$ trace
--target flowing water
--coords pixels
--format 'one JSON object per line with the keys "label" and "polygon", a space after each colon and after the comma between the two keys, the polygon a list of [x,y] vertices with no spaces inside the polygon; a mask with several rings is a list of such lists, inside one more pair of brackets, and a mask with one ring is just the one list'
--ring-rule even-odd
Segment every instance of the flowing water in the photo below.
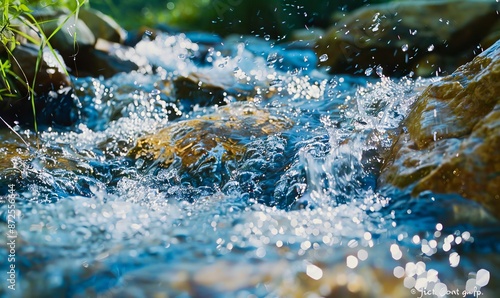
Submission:
{"label": "flowing water", "polygon": [[[4,237],[0,246],[0,291],[4,297],[344,297],[432,297],[493,297],[500,288],[494,281],[500,272],[498,225],[481,207],[457,196],[425,193],[414,199],[405,191],[389,188],[377,189],[377,180],[384,154],[390,147],[393,133],[407,114],[416,94],[436,79],[384,77],[382,68],[367,71],[368,77],[333,76],[315,68],[317,61],[310,49],[278,46],[270,40],[230,38],[216,46],[193,43],[184,35],[160,35],[153,41],[145,39],[135,47],[136,53],[123,53],[145,66],[139,71],[108,78],[75,78],[76,96],[81,105],[79,122],[71,127],[50,127],[41,132],[38,151],[33,131],[17,126],[13,128],[30,146],[26,145],[7,128],[1,131],[1,234],[14,237]],[[140,159],[134,160],[128,155],[137,138],[178,122],[218,112],[223,104],[239,109],[255,107],[268,109],[294,124],[280,132],[244,139],[245,154],[238,160],[224,163],[220,157],[206,168],[183,171],[175,163],[166,167]],[[240,103],[235,92],[228,90],[222,102],[193,102],[175,98],[171,80],[192,72],[202,74],[218,82],[233,82],[238,90],[258,90],[249,100]],[[11,214],[15,214],[15,226],[8,225]],[[13,263],[15,267],[15,277],[7,272]]]}

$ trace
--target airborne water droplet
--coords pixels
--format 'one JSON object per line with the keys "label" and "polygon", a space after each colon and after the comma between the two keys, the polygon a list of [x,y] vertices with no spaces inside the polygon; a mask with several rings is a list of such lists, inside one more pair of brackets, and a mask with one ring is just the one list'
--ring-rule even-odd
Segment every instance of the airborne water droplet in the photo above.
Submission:
{"label": "airborne water droplet", "polygon": [[277,62],[278,58],[278,55],[275,51],[274,53],[270,53],[267,58],[267,61],[268,65],[271,65]]}
{"label": "airborne water droplet", "polygon": [[320,56],[319,59],[320,62],[324,62],[328,60],[328,55],[326,54],[324,54]]}
{"label": "airborne water droplet", "polygon": [[408,44],[404,44],[401,48],[403,52],[406,52],[408,49]]}
{"label": "airborne water droplet", "polygon": [[367,68],[365,71],[365,75],[367,76],[370,76],[373,72],[373,68],[369,67],[371,68]]}
{"label": "airborne water droplet", "polygon": [[268,41],[270,40],[270,35],[265,35],[264,38],[267,42]]}
{"label": "airborne water droplet", "polygon": [[434,49],[434,45],[432,44],[427,48],[428,52],[432,52]]}

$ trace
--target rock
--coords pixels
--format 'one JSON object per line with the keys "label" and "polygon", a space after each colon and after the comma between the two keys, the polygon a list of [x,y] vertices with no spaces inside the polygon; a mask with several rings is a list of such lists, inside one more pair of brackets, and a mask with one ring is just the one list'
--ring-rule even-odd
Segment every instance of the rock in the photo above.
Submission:
{"label": "rock", "polygon": [[434,75],[436,71],[442,72],[453,71],[457,66],[471,60],[481,41],[499,19],[500,4],[496,1],[484,0],[469,0],[451,1],[439,0],[437,1],[407,1],[373,5],[356,10],[330,29],[324,37],[317,40],[316,50],[318,57],[326,54],[329,58],[321,64],[330,67],[332,72],[364,74],[364,70],[378,66],[383,66],[385,74],[404,74],[417,70],[423,59],[430,55],[437,55],[441,57],[454,57],[449,61],[441,61],[436,59],[435,63],[428,63],[431,69],[425,70],[425,75]]}
{"label": "rock", "polygon": [[497,41],[494,45],[476,57],[473,61],[460,67],[452,74],[429,86],[417,99],[412,110],[403,124],[403,129],[384,164],[379,182],[383,185],[391,184],[401,188],[410,187],[414,196],[426,190],[438,193],[457,193],[464,197],[480,202],[496,216],[500,217],[500,154],[500,82],[500,41]]}
{"label": "rock", "polygon": [[17,93],[15,97],[6,98],[0,102],[0,116],[9,122],[17,121],[21,124],[29,124],[33,123],[33,112],[30,95],[27,84],[31,88],[35,80],[34,90],[36,94],[35,104],[38,113],[37,118],[38,124],[52,124],[69,125],[75,122],[77,118],[77,114],[76,107],[78,103],[76,99],[72,97],[72,92],[70,78],[64,71],[65,66],[62,57],[46,48],[44,48],[40,65],[40,70],[35,74],[35,66],[37,62],[39,52],[39,48],[31,44],[18,45],[13,52],[13,57],[10,57],[13,71],[20,79],[20,81],[11,80],[17,83]]}
{"label": "rock", "polygon": [[[8,135],[13,133],[6,129],[0,132],[0,137],[2,141],[0,145],[0,176],[3,182],[0,186],[0,196],[8,195],[8,184],[14,184],[18,193],[31,192],[29,185],[36,180],[39,187],[44,188],[53,193],[53,196],[58,196],[57,190],[66,187],[71,188],[81,182],[79,175],[91,175],[93,170],[84,158],[77,158],[68,156],[64,149],[57,145],[53,146],[46,146],[46,144],[38,144],[33,133],[30,138],[22,134],[24,141],[21,141],[18,137],[7,139]],[[64,172],[71,177],[60,177],[59,173]],[[47,175],[54,175],[54,179],[44,180]],[[77,190],[83,192],[84,186]]]}
{"label": "rock", "polygon": [[74,55],[93,47],[96,41],[96,39],[94,35],[87,25],[80,19],[77,19],[74,14],[68,18],[68,14],[63,14],[58,16],[55,20],[51,20],[45,23],[43,27],[44,33],[47,37],[51,36],[61,25],[62,27],[54,35],[50,40],[51,45],[60,52],[68,63],[68,60],[72,61]]}
{"label": "rock", "polygon": [[94,9],[88,8],[80,9],[78,16],[89,28],[92,32],[96,39],[103,39],[111,42],[118,43],[122,43],[126,40],[127,36],[127,32],[114,20],[110,17]]}
{"label": "rock", "polygon": [[[29,159],[31,155],[29,148],[23,144],[16,145],[4,142],[0,147],[0,172],[4,179],[7,175],[6,171],[14,169],[12,159],[16,158],[19,160],[24,161]],[[3,188],[7,188],[7,184],[2,184]],[[1,193],[7,193],[6,192]]]}
{"label": "rock", "polygon": [[311,30],[307,29],[298,29],[293,31],[291,35],[291,40],[296,41],[314,41],[318,39],[322,36],[324,36],[325,32],[323,29],[319,28],[315,28]]}
{"label": "rock", "polygon": [[16,75],[24,81],[16,81],[18,90],[16,97],[6,98],[0,102],[0,116],[8,122],[18,121],[21,124],[33,124],[33,110],[27,84],[32,87],[35,78],[35,106],[37,114],[37,125],[58,125],[67,126],[75,123],[79,118],[79,111],[78,113],[79,102],[77,98],[73,96],[73,90],[71,86],[70,77],[66,74],[64,62],[62,57],[46,48],[43,51],[39,72],[35,73],[35,66],[37,62],[39,52],[39,48],[31,44],[17,45],[11,58],[12,69]]}
{"label": "rock", "polygon": [[[56,91],[51,91],[45,94],[36,97],[35,102],[37,121],[37,125],[41,127],[46,126],[50,127],[59,126],[69,126],[76,123],[80,118],[80,113],[81,105],[79,100],[74,94],[72,87],[67,87]],[[30,106],[30,113],[31,111],[31,104]]]}
{"label": "rock", "polygon": [[103,39],[98,39],[94,48],[81,53],[77,56],[77,61],[78,75],[81,76],[103,77],[108,78],[120,72],[129,72],[137,70],[141,67],[146,67],[147,63],[146,59],[139,56],[134,48],[117,43],[110,42]]}
{"label": "rock", "polygon": [[[375,264],[371,266],[360,264],[359,269],[352,270],[341,264],[295,262],[283,258],[278,260],[236,261],[217,260],[206,264],[185,263],[181,264],[155,264],[127,272],[123,277],[124,282],[109,290],[104,294],[111,297],[122,297],[128,293],[133,293],[137,297],[162,297],[179,296],[202,297],[351,297],[412,297],[409,289],[405,288],[402,281],[394,277],[392,273]],[[310,273],[312,267],[315,274]]]}
{"label": "rock", "polygon": [[204,176],[203,171],[207,174],[200,183],[208,183],[209,179],[214,171],[220,172],[229,163],[239,161],[247,150],[245,146],[251,139],[264,136],[281,131],[291,126],[291,122],[285,117],[277,115],[272,111],[255,107],[250,104],[234,104],[220,108],[218,112],[194,119],[175,123],[152,135],[144,137],[138,140],[136,147],[129,152],[129,156],[135,159],[158,162],[161,167],[168,167],[173,164],[182,172],[194,173],[198,176]]}
{"label": "rock", "polygon": [[[74,95],[72,87],[68,87],[55,91],[50,91],[40,94],[35,97],[36,121],[38,128],[42,129],[46,127],[67,126],[75,124],[80,118],[80,111],[81,105],[77,97]],[[33,108],[29,97],[22,99],[9,99],[0,106],[0,116],[9,123],[13,123],[15,121],[21,125],[33,125]]]}
{"label": "rock", "polygon": [[[12,69],[16,75],[22,79],[26,79],[26,81],[31,87],[36,76],[36,84],[34,88],[36,93],[42,93],[66,87],[71,85],[70,78],[65,71],[66,66],[63,59],[57,52],[53,52],[46,48],[43,49],[42,59],[39,72],[35,74],[35,66],[37,62],[39,52],[39,48],[37,46],[30,44],[26,44],[22,45],[18,45],[13,52],[13,57],[11,57],[11,61]],[[21,84],[20,88],[24,88],[26,91],[26,84]]]}
{"label": "rock", "polygon": [[239,83],[231,73],[219,76],[211,76],[207,73],[199,72],[195,73],[193,72],[185,76],[179,76],[173,80],[173,85],[176,98],[182,101],[185,101],[186,108],[193,105],[198,104],[201,106],[220,105],[225,104],[226,96],[232,96],[237,99],[244,100],[248,97],[255,94],[253,86]]}
{"label": "rock", "polygon": [[483,38],[481,42],[481,46],[484,48],[487,48],[493,45],[496,41],[500,39],[500,20],[497,20],[497,21],[494,26],[490,29],[489,33]]}

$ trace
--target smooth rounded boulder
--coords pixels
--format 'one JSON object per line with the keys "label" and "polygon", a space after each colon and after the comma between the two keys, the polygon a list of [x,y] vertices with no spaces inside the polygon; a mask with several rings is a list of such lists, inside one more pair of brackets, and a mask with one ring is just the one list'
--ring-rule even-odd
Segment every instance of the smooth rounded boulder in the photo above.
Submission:
{"label": "smooth rounded boulder", "polygon": [[403,188],[412,189],[412,194],[417,195],[428,190],[437,193],[457,194],[480,203],[499,219],[500,215],[500,153],[500,39],[491,47],[479,55],[472,61],[460,67],[452,74],[430,85],[417,99],[410,113],[402,125],[402,131],[392,148],[385,162],[379,182],[382,186],[388,184]]}

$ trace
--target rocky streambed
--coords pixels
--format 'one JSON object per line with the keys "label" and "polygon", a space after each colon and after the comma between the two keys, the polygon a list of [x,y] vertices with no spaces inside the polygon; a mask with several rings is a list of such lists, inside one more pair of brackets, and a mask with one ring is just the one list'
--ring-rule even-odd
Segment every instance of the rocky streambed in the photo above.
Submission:
{"label": "rocky streambed", "polygon": [[[0,263],[6,270],[0,290],[4,297],[424,297],[495,297],[500,290],[495,278],[500,272],[498,250],[499,148],[498,116],[500,45],[498,41],[450,71],[438,71],[438,76],[423,79],[409,69],[407,76],[395,77],[394,68],[375,57],[366,65],[354,58],[319,52],[325,41],[283,44],[269,39],[201,34],[155,32],[127,47],[118,34],[91,41],[85,51],[110,62],[125,61],[133,68],[112,70],[111,63],[87,68],[103,73],[69,77],[38,99],[41,131],[39,137],[17,117],[26,111],[16,106],[3,115],[13,126],[0,131],[1,223]],[[367,15],[382,33],[391,8],[371,6],[381,14]],[[348,18],[330,34],[345,36]],[[498,8],[485,1],[473,1],[485,6],[483,16]],[[336,66],[352,62],[349,74],[336,72]],[[352,13],[361,16],[368,7]],[[328,69],[315,66],[331,62]],[[405,6],[401,13],[412,11]]]}

